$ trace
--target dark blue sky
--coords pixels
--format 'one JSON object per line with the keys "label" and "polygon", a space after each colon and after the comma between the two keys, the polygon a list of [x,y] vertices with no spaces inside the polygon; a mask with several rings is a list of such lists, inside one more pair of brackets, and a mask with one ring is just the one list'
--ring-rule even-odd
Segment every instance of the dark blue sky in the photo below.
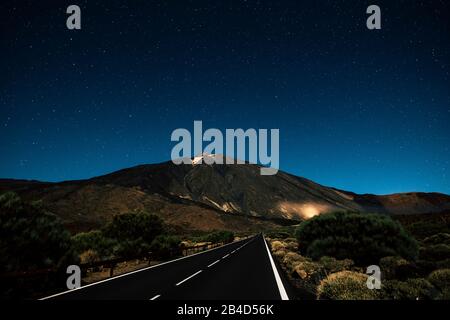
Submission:
{"label": "dark blue sky", "polygon": [[[194,120],[202,120],[205,128],[280,128],[280,166],[282,170],[311,179],[319,183],[360,193],[387,193],[413,191],[436,191],[450,194],[450,32],[449,5],[444,1],[185,1],[179,3],[167,1],[75,1],[7,1],[0,4],[1,41],[0,124],[0,177],[35,179],[51,181],[86,178],[139,164],[170,160],[171,147],[170,134],[176,128],[192,128]],[[65,9],[70,4],[78,4],[82,10],[82,31],[67,31]],[[366,28],[366,7],[374,2],[382,8],[382,30],[370,31]]]}

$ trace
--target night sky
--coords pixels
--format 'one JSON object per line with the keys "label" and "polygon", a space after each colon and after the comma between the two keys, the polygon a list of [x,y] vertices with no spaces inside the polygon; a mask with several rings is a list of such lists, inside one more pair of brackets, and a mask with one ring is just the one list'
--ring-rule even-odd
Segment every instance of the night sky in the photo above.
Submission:
{"label": "night sky", "polygon": [[[450,192],[450,8],[446,1],[186,1],[5,1],[0,3],[1,44],[0,85],[0,177],[56,181],[87,178],[138,164],[168,161],[174,143],[170,141],[170,133],[177,128],[193,129],[193,120],[202,120],[205,128],[280,128],[280,169],[331,186],[360,193],[386,194],[395,192],[424,191]],[[382,12],[382,30],[369,31],[366,27],[366,7],[371,4],[380,5]],[[66,29],[66,7],[71,4],[80,5],[82,12],[82,30]]]}

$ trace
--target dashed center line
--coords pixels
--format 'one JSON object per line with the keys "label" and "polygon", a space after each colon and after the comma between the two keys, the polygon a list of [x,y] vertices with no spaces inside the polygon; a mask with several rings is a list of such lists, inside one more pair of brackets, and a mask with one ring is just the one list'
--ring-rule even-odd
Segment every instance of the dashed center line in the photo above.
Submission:
{"label": "dashed center line", "polygon": [[197,275],[203,271],[204,270],[201,270],[195,273],[183,280],[176,284],[176,286],[182,285],[181,284]]}
{"label": "dashed center line", "polygon": [[228,254],[222,257],[224,258],[221,259],[224,259],[230,255]]}
{"label": "dashed center line", "polygon": [[218,260],[214,262],[207,266],[207,267],[211,267],[212,266],[219,262],[221,260]]}
{"label": "dashed center line", "polygon": [[161,296],[161,294],[160,296],[159,294],[155,296],[150,299],[151,300],[155,300]]}

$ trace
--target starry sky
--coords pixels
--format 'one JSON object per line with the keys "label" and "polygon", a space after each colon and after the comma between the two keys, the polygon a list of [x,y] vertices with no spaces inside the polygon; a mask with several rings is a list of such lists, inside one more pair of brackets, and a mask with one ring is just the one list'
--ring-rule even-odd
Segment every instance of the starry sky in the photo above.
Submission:
{"label": "starry sky", "polygon": [[[174,143],[170,141],[171,132],[177,128],[193,129],[193,120],[202,120],[204,128],[280,128],[280,169],[315,181],[322,184],[356,192],[382,194],[413,191],[434,191],[450,194],[450,13],[448,1],[316,1],[188,1],[5,1],[0,3],[1,47],[0,58],[0,177],[56,181],[87,178],[138,164],[168,161]],[[371,4],[380,5],[382,12],[382,29],[371,31],[366,28],[366,7]],[[71,4],[78,4],[82,11],[82,30],[66,29],[66,7]]]}

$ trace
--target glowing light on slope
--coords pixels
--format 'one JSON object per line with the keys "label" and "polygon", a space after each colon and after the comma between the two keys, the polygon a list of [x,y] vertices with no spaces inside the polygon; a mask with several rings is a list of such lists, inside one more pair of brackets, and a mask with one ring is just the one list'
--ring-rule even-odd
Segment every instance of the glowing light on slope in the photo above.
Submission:
{"label": "glowing light on slope", "polygon": [[293,202],[287,201],[283,201],[278,204],[278,208],[285,216],[287,218],[299,217],[305,219],[309,219],[319,214],[329,212],[333,210],[333,207],[328,205],[309,202],[303,203]]}

